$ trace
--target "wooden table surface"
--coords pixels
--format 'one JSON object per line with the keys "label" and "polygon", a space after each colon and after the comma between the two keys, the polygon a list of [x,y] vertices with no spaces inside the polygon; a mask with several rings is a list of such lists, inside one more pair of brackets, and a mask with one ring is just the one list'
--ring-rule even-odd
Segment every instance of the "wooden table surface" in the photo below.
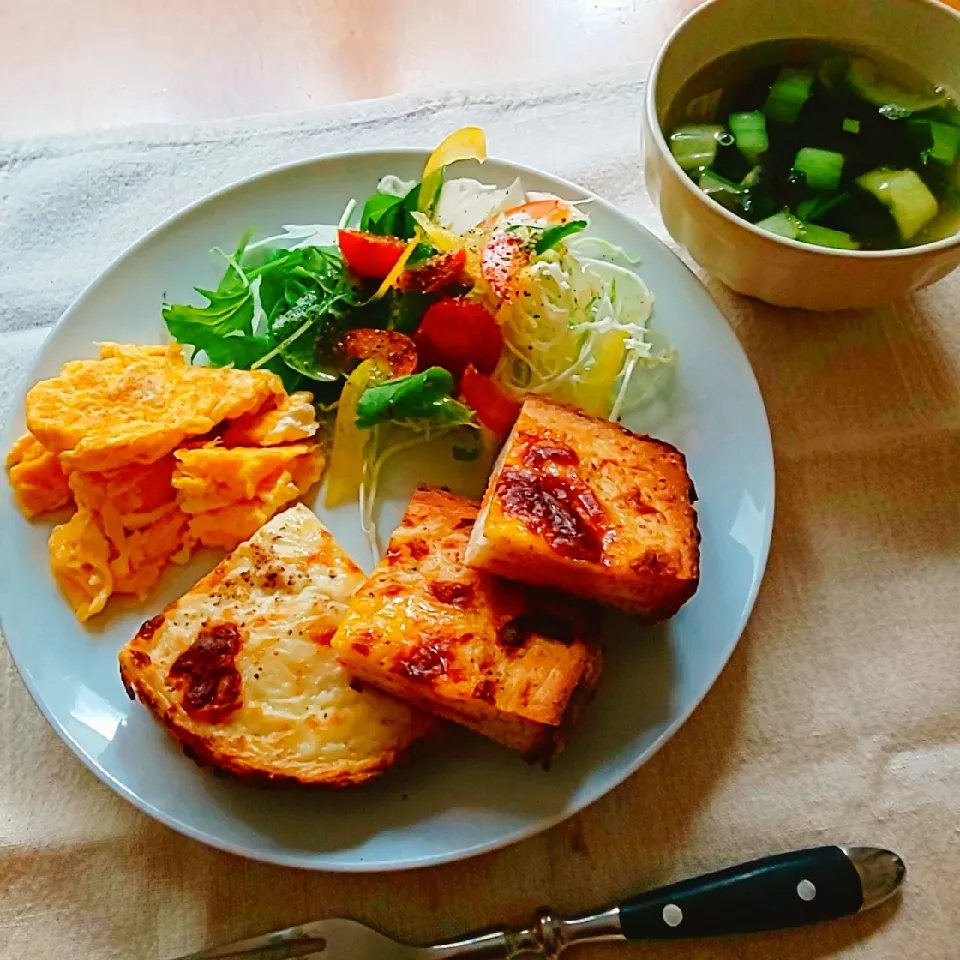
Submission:
{"label": "wooden table surface", "polygon": [[0,0],[0,140],[74,132],[145,122],[184,121],[307,109],[325,104],[444,86],[462,86],[499,79],[554,78],[653,55],[669,31],[699,0],[410,0],[274,0],[269,5],[219,0]]}
{"label": "wooden table surface", "polygon": [[[186,121],[308,109],[320,105],[444,86],[460,87],[497,79],[558,78],[625,61],[652,57],[670,30],[702,0],[403,0],[274,0],[269,5],[219,0],[0,0],[0,140],[76,132],[147,122]],[[945,1],[960,9],[960,0]]]}

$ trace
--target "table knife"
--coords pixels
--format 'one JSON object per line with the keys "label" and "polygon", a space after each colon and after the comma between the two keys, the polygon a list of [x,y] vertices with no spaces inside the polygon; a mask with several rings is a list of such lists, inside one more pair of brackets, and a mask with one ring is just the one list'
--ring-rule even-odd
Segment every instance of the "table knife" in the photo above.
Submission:
{"label": "table knife", "polygon": [[508,960],[526,955],[554,960],[568,947],[589,942],[671,940],[757,932],[797,927],[853,915],[876,907],[894,896],[904,882],[905,866],[899,856],[885,849],[854,846],[822,846],[763,858],[633,896],[608,909],[563,919],[543,910],[529,928],[474,934],[454,941],[419,947],[401,944],[356,921],[333,917],[182,957],[176,960],[437,960]]}

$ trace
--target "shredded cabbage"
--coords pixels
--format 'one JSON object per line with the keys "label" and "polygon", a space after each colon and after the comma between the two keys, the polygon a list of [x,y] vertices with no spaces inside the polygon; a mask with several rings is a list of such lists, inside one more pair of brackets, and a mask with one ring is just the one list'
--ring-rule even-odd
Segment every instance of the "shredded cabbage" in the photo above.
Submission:
{"label": "shredded cabbage", "polygon": [[[249,265],[255,262],[254,254],[271,249],[299,249],[312,246],[327,247],[337,245],[337,225],[327,224],[300,225],[283,225],[281,234],[265,238],[247,246],[244,253],[244,264]],[[347,209],[352,210],[349,204]]]}
{"label": "shredded cabbage", "polygon": [[567,242],[568,247],[576,256],[605,261],[627,267],[638,265],[641,259],[630,256],[625,249],[602,238],[590,235],[581,234],[570,238]]}
{"label": "shredded cabbage", "polygon": [[534,258],[521,274],[521,293],[508,308],[501,310],[506,349],[496,375],[507,390],[519,397],[527,393],[541,393],[578,406],[592,414],[615,419],[644,402],[649,392],[649,378],[646,386],[637,386],[634,375],[672,364],[672,353],[659,338],[654,340],[648,328],[654,297],[635,271],[615,263],[584,255],[582,241],[569,241]]}
{"label": "shredded cabbage", "polygon": [[402,426],[398,424],[380,424],[370,429],[371,441],[364,464],[358,495],[361,525],[375,563],[379,561],[382,552],[376,525],[376,509],[379,483],[383,468],[387,461],[403,451],[434,441],[459,429],[479,429],[475,424],[465,423],[446,425],[425,421],[421,423],[411,422]]}
{"label": "shredded cabbage", "polygon": [[463,234],[491,216],[524,203],[526,199],[518,177],[506,190],[469,178],[457,178],[444,183],[441,189],[434,216],[435,223],[458,234]]}
{"label": "shredded cabbage", "polygon": [[246,246],[243,256],[243,265],[248,266],[257,266],[262,263],[265,255],[269,250],[278,249],[294,250],[309,247],[323,247],[338,246],[338,230],[349,223],[357,204],[355,199],[349,199],[337,224],[295,224],[283,225],[282,233],[259,240]]}
{"label": "shredded cabbage", "polygon": [[268,318],[263,306],[260,290],[262,276],[257,276],[250,284],[250,291],[253,303],[253,313],[251,323],[253,335],[257,337],[262,337],[266,336],[268,328]]}
{"label": "shredded cabbage", "polygon": [[381,450],[382,434],[385,428],[379,425],[372,428],[371,446],[373,453],[366,457],[358,493],[361,527],[371,551],[374,563],[379,562],[381,554],[381,547],[377,530],[375,512],[380,477],[384,464],[396,454],[425,442],[431,438],[418,435],[412,439],[384,444]]}

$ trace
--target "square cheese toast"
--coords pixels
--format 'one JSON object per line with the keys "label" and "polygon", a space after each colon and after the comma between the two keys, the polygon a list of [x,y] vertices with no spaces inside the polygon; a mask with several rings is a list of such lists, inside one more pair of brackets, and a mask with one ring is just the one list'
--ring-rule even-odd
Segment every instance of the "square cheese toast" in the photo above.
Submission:
{"label": "square cheese toast", "polygon": [[413,742],[437,724],[435,719],[370,687],[357,683],[337,661],[329,644],[363,575],[309,508],[299,504],[273,518],[182,597],[144,625],[119,654],[121,676],[131,698],[135,696],[161,720],[192,758],[243,778],[345,787],[368,780],[399,761]]}
{"label": "square cheese toast", "polygon": [[352,599],[349,612],[331,642],[342,664],[357,677],[424,709],[464,725],[546,765],[562,747],[583,702],[590,697],[598,681],[602,662],[599,645],[586,639],[597,622],[589,606],[558,595],[512,583],[465,565],[464,554],[479,504],[442,490],[422,487],[416,491],[380,565]]}
{"label": "square cheese toast", "polygon": [[477,569],[530,584],[551,587],[628,611],[652,623],[672,616],[696,592],[699,576],[699,534],[694,506],[696,494],[682,454],[668,443],[633,433],[619,425],[533,395],[527,399],[491,477],[466,554],[466,561]]}

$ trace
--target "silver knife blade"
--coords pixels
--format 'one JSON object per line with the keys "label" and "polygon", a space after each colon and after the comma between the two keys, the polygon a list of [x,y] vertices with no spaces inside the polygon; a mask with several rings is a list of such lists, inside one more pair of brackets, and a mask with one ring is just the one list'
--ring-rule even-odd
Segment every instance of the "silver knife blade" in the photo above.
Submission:
{"label": "silver knife blade", "polygon": [[299,925],[219,947],[179,957],[173,960],[423,960],[431,956],[429,949],[411,947],[397,942],[356,921],[340,918],[332,918]]}

